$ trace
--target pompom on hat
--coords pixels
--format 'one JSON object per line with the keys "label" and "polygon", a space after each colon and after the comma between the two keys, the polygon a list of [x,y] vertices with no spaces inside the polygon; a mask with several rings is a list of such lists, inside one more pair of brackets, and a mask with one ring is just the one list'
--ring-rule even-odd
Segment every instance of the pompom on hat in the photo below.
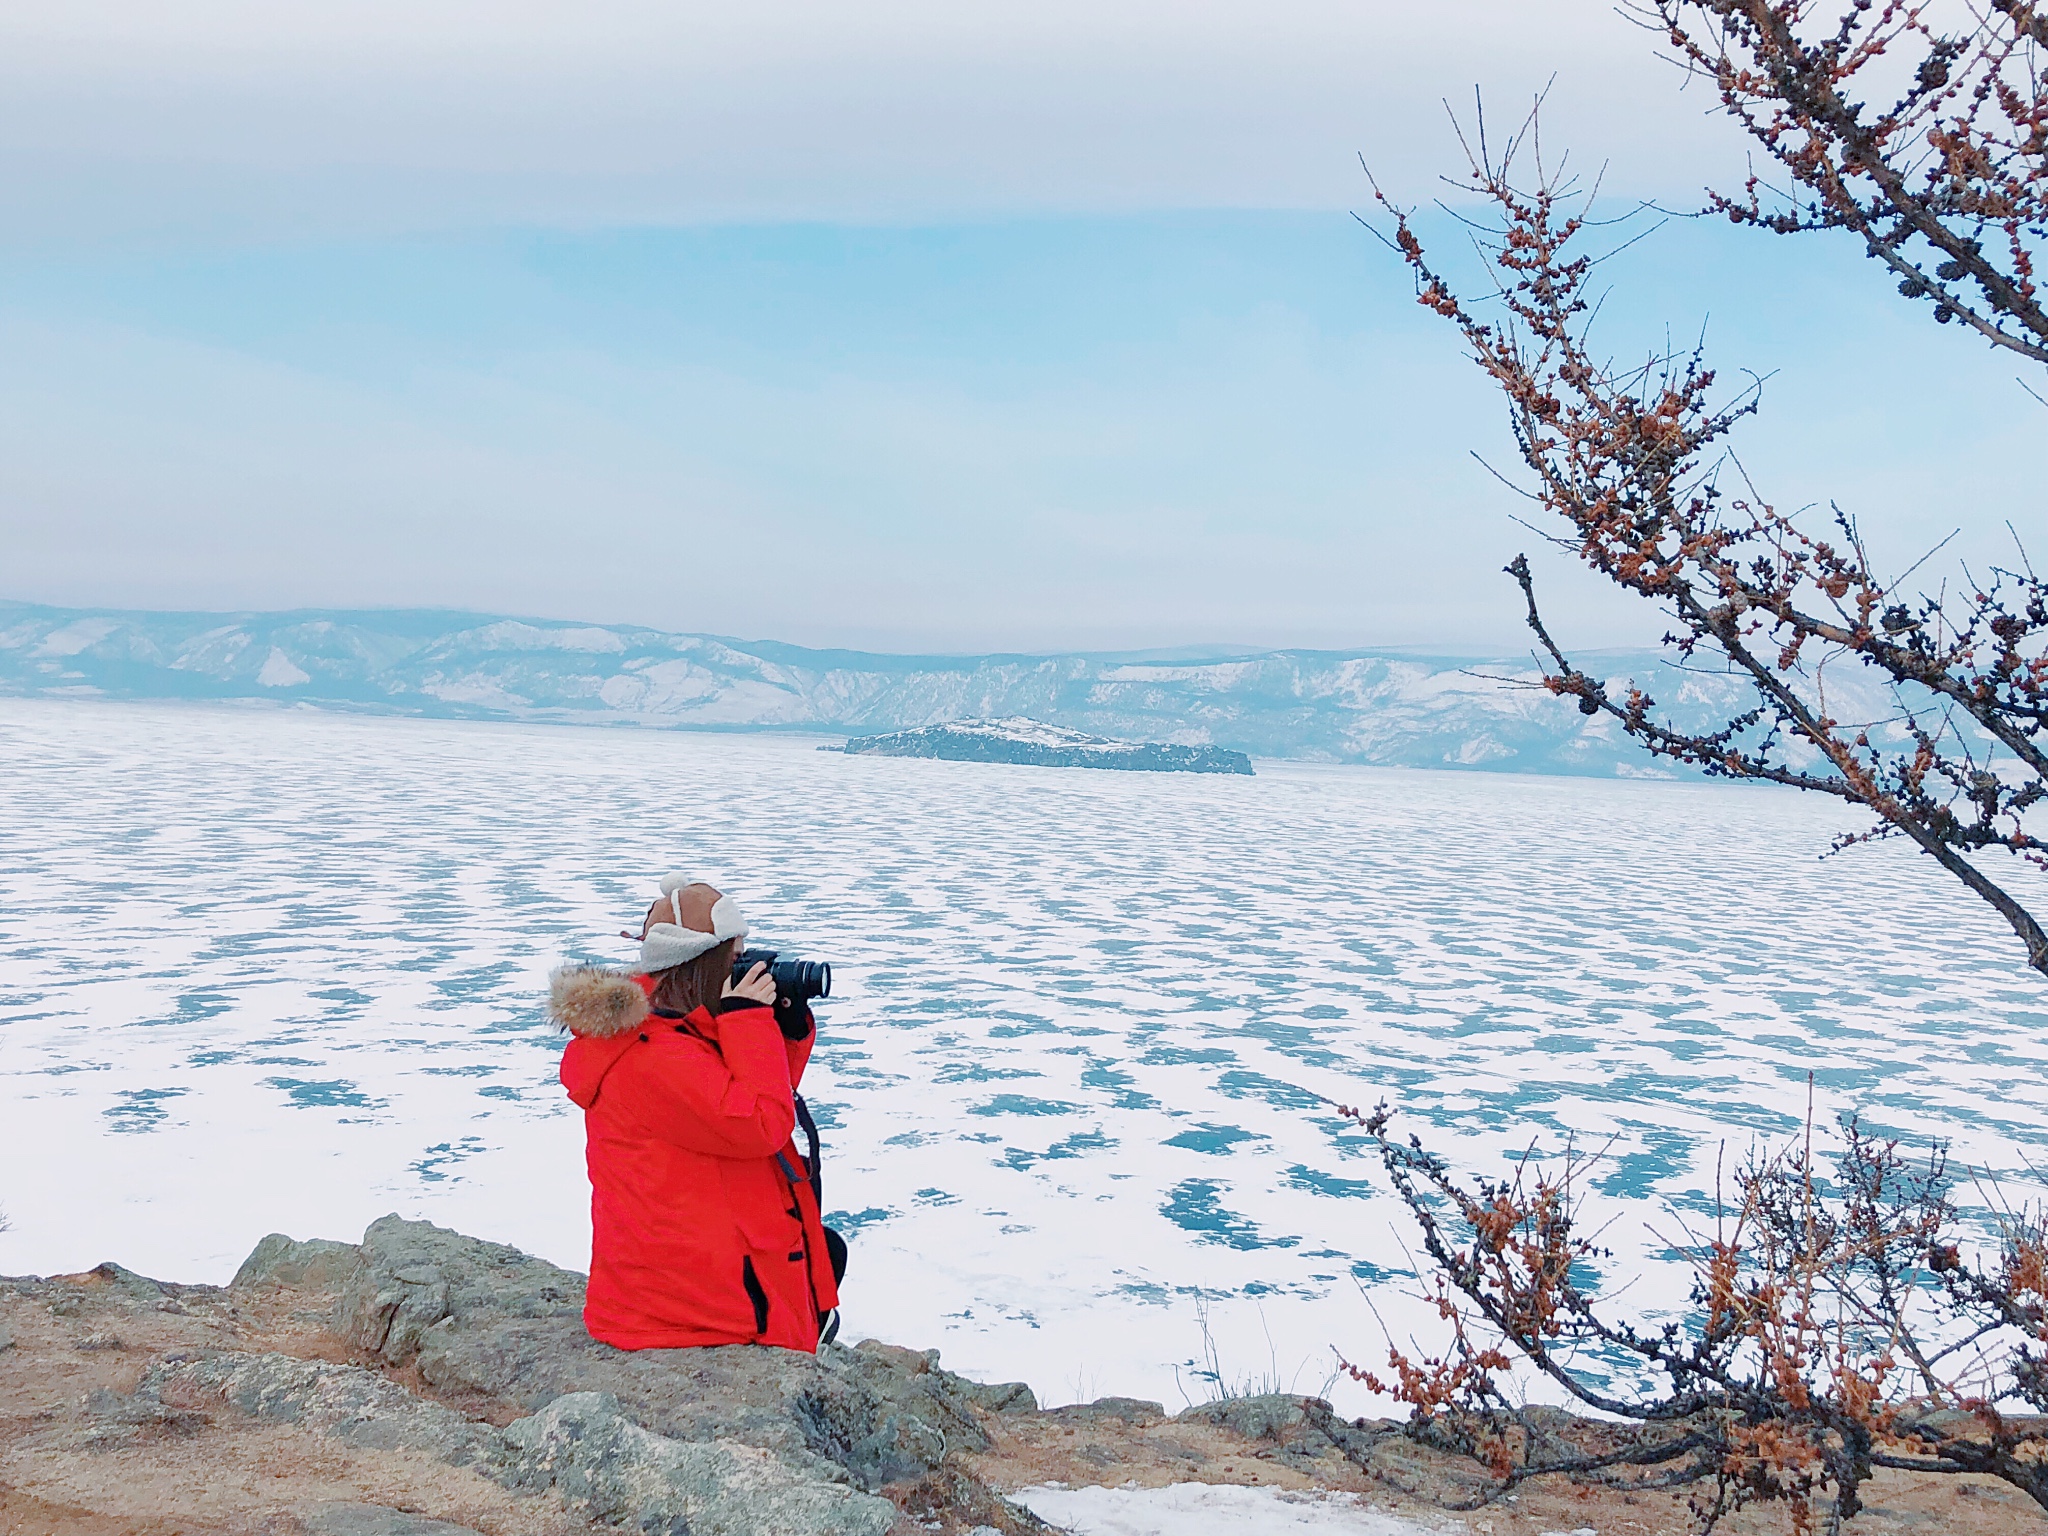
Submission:
{"label": "pompom on hat", "polygon": [[[668,969],[695,959],[728,940],[745,938],[749,926],[736,902],[709,885],[679,873],[669,873],[659,882],[662,900],[656,902],[640,935],[625,932],[621,936],[640,940],[640,969],[647,974]],[[665,904],[671,921],[653,920]]]}

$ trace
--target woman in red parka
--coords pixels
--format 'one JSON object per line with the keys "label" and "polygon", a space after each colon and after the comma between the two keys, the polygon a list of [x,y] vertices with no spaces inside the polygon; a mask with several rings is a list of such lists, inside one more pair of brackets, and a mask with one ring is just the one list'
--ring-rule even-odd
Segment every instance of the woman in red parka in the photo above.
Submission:
{"label": "woman in red parka", "polygon": [[594,1244],[584,1318],[592,1337],[627,1350],[757,1343],[811,1352],[836,1329],[837,1286],[816,1195],[815,1170],[796,1149],[796,1088],[810,1053],[815,1028],[807,1007],[774,1008],[775,987],[762,965],[734,984],[730,971],[748,928],[735,903],[710,886],[670,875],[642,927],[640,972],[565,967],[553,977],[548,1013],[573,1036],[563,1055],[560,1079],[585,1116]]}

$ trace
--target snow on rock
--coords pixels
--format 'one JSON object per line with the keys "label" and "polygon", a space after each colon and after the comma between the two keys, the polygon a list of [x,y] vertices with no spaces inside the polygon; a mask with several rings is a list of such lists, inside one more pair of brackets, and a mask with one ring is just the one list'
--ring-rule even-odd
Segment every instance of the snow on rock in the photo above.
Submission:
{"label": "snow on rock", "polygon": [[46,634],[33,653],[43,657],[69,657],[84,651],[106,639],[118,626],[115,620],[108,618],[78,620]]}
{"label": "snow on rock", "polygon": [[935,758],[947,760],[1131,770],[1251,775],[1253,770],[1247,754],[1215,747],[1111,740],[1021,716],[996,719],[962,719],[905,731],[851,739],[842,748],[847,754]]}
{"label": "snow on rock", "polygon": [[257,678],[259,685],[266,688],[294,687],[311,681],[310,675],[296,664],[278,647],[272,646]]}
{"label": "snow on rock", "polygon": [[553,650],[594,653],[616,653],[625,650],[625,643],[616,633],[600,626],[556,626],[544,627],[507,619],[466,632],[465,638],[480,649],[503,650]]}

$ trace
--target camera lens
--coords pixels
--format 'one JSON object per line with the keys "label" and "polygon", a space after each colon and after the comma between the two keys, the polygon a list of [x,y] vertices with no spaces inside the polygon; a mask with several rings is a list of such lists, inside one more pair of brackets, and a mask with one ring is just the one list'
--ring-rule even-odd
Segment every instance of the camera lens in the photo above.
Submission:
{"label": "camera lens", "polygon": [[778,995],[778,1003],[785,1006],[792,1002],[828,997],[831,990],[831,967],[829,963],[778,959],[775,950],[749,949],[738,955],[733,967],[732,978],[735,985],[742,982],[755,963],[767,964]]}
{"label": "camera lens", "polygon": [[795,961],[777,967],[778,984],[786,987],[792,995],[806,1000],[830,996],[831,972],[829,963],[819,962]]}

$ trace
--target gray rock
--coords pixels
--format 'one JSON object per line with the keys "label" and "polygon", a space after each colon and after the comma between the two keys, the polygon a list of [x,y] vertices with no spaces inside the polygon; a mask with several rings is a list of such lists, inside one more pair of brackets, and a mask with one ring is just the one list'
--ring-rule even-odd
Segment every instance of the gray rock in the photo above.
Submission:
{"label": "gray rock", "polygon": [[140,1390],[159,1398],[167,1388],[176,1393],[215,1397],[253,1417],[296,1424],[372,1449],[402,1449],[424,1452],[452,1465],[470,1465],[496,1452],[497,1435],[490,1425],[469,1421],[447,1408],[423,1400],[365,1369],[274,1354],[225,1353],[192,1359],[170,1356],[149,1370]]}
{"label": "gray rock", "polygon": [[[1279,1442],[1298,1441],[1317,1427],[1308,1404],[1319,1401],[1288,1394],[1266,1394],[1229,1398],[1191,1408],[1176,1417],[1176,1422],[1205,1424],[1226,1428],[1248,1439]],[[1328,1414],[1328,1405],[1322,1405],[1324,1419]]]}
{"label": "gray rock", "polygon": [[426,1332],[443,1319],[469,1317],[508,1321],[576,1320],[579,1333],[584,1279],[504,1245],[482,1241],[424,1222],[406,1222],[393,1214],[373,1223],[365,1233],[357,1266],[347,1275],[336,1310],[336,1329],[353,1345],[397,1365],[419,1354]]}
{"label": "gray rock", "polygon": [[507,1460],[504,1481],[523,1491],[553,1490],[573,1511],[654,1536],[883,1536],[899,1517],[891,1502],[805,1475],[765,1450],[729,1441],[684,1443],[652,1433],[628,1419],[610,1393],[580,1392],[564,1396],[503,1431]]}
{"label": "gray rock", "polygon": [[[1390,1440],[1404,1437],[1408,1427],[1402,1420],[1361,1418],[1346,1420],[1337,1417],[1329,1402],[1319,1398],[1299,1398],[1307,1426],[1298,1431],[1298,1440],[1287,1449],[1304,1451],[1311,1456],[1319,1456],[1332,1448],[1360,1465],[1366,1465],[1379,1447]],[[1287,1432],[1291,1426],[1275,1426],[1278,1432]]]}
{"label": "gray rock", "polygon": [[1265,1394],[1204,1404],[1179,1416],[1179,1421],[1205,1422],[1228,1428],[1250,1440],[1278,1442],[1285,1454],[1313,1459],[1335,1450],[1347,1454],[1368,1452],[1384,1435],[1384,1431],[1338,1421],[1329,1403],[1321,1399],[1287,1394]]}
{"label": "gray rock", "polygon": [[1073,1405],[1054,1410],[1060,1418],[1088,1422],[1115,1420],[1137,1425],[1161,1420],[1166,1417],[1163,1405],[1157,1402],[1121,1397],[1105,1397],[1087,1404]]}
{"label": "gray rock", "polygon": [[339,1291],[362,1261],[356,1245],[325,1239],[295,1240],[282,1233],[265,1235],[241,1266],[228,1287],[237,1291],[272,1286],[300,1288],[322,1291]]}
{"label": "gray rock", "polygon": [[923,1378],[924,1390],[992,1412],[1021,1412],[1038,1410],[1035,1395],[1025,1382],[987,1384],[975,1382],[938,1368],[941,1353],[936,1349],[917,1351],[866,1339],[855,1347],[856,1358],[866,1363],[884,1365],[890,1375],[912,1380]]}
{"label": "gray rock", "polygon": [[[539,1418],[564,1401],[605,1397],[622,1423],[669,1446],[721,1448],[718,1465],[753,1489],[769,1456],[786,1499],[852,1495],[888,1484],[939,1478],[949,1489],[973,1480],[947,1461],[956,1452],[987,1449],[979,1414],[1034,1406],[1022,1383],[982,1387],[941,1368],[937,1351],[912,1351],[870,1342],[854,1350],[830,1345],[817,1355],[756,1346],[622,1352],[592,1340],[582,1325],[584,1278],[508,1247],[393,1216],[372,1224],[336,1299],[333,1326],[354,1346],[390,1365],[414,1365],[426,1385],[453,1398],[491,1398]],[[607,1419],[557,1413],[539,1442],[559,1461],[559,1442]],[[987,1510],[976,1517],[1024,1518],[991,1491],[975,1486]],[[516,1451],[503,1450],[507,1477],[519,1475]],[[698,1458],[699,1492],[717,1481]],[[598,1503],[611,1496],[602,1485],[586,1496]],[[606,1443],[626,1443],[607,1426]]]}
{"label": "gray rock", "polygon": [[125,1343],[115,1333],[105,1330],[90,1332],[76,1341],[75,1346],[80,1351],[118,1351],[126,1348]]}
{"label": "gray rock", "polygon": [[0,1322],[0,1352],[4,1352],[14,1347],[14,1338],[10,1328],[4,1322]]}
{"label": "gray rock", "polygon": [[[372,1224],[359,1247],[271,1234],[255,1247],[228,1290],[160,1285],[116,1266],[33,1289],[59,1315],[193,1305],[233,1312],[234,1294],[286,1286],[327,1292],[334,1331],[379,1367],[407,1367],[448,1400],[527,1413],[504,1431],[406,1391],[378,1370],[272,1354],[206,1352],[158,1359],[129,1398],[103,1393],[82,1412],[91,1442],[128,1443],[140,1436],[204,1423],[207,1416],[163,1402],[214,1404],[372,1448],[419,1452],[522,1490],[549,1489],[592,1516],[658,1536],[880,1536],[901,1518],[895,1503],[872,1495],[884,1484],[903,1484],[962,1523],[1023,1532],[1050,1529],[1005,1501],[955,1460],[956,1452],[987,1449],[981,1415],[1036,1407],[1024,1383],[975,1384],[941,1368],[938,1353],[870,1343],[809,1353],[754,1346],[623,1352],[593,1341],[583,1327],[584,1278],[509,1247],[392,1216]],[[277,1536],[467,1536],[464,1531],[372,1505],[291,1511]],[[1090,1408],[1105,1417],[1160,1417],[1159,1405],[1112,1398]]]}
{"label": "gray rock", "polygon": [[987,1411],[1000,1414],[1037,1412],[1039,1406],[1032,1388],[1025,1382],[981,1383],[960,1379],[959,1392],[966,1400]]}
{"label": "gray rock", "polygon": [[168,1433],[190,1433],[210,1422],[209,1414],[170,1407],[146,1384],[134,1393],[125,1395],[98,1388],[87,1393],[79,1405],[78,1416],[85,1426],[84,1444],[94,1450],[120,1449]]}
{"label": "gray rock", "polygon": [[991,1444],[975,1416],[974,1384],[939,1367],[939,1350],[913,1351],[866,1340],[853,1350],[827,1349],[818,1356],[820,1366],[839,1383],[839,1405],[868,1428],[868,1439],[854,1442],[855,1459],[846,1464],[858,1469],[863,1446],[878,1458],[894,1458],[900,1466],[894,1477],[929,1471],[951,1452],[984,1450]]}
{"label": "gray rock", "polygon": [[88,1282],[110,1290],[126,1299],[154,1304],[166,1298],[169,1293],[162,1284],[115,1263],[107,1262],[97,1266],[83,1277]]}
{"label": "gray rock", "polygon": [[391,1215],[372,1224],[336,1306],[335,1328],[353,1345],[396,1366],[416,1360],[423,1380],[439,1390],[495,1397],[532,1412],[566,1395],[595,1391],[612,1394],[632,1420],[659,1435],[682,1441],[736,1440],[813,1467],[819,1476],[850,1476],[868,1488],[924,1474],[952,1451],[986,1449],[972,1384],[937,1367],[937,1355],[869,1344],[855,1351],[831,1346],[818,1355],[754,1346],[622,1352],[591,1340],[581,1321],[584,1278],[508,1247]]}
{"label": "gray rock", "polygon": [[[215,1398],[254,1417],[297,1425],[365,1448],[422,1452],[452,1466],[469,1467],[519,1492],[554,1491],[580,1512],[657,1536],[737,1536],[777,1531],[835,1536],[881,1536],[897,1518],[896,1506],[847,1486],[844,1474],[807,1454],[796,1464],[760,1448],[727,1441],[684,1443],[651,1432],[627,1419],[612,1396],[592,1391],[566,1395],[502,1431],[415,1396],[367,1369],[274,1354],[220,1354],[191,1359],[170,1358],[150,1370],[132,1402],[107,1395],[97,1409],[110,1437],[160,1419],[162,1393]],[[401,1527],[375,1522],[401,1516],[371,1506],[335,1506],[328,1525],[305,1521],[315,1536],[450,1536],[461,1529],[424,1521]]]}
{"label": "gray rock", "polygon": [[470,1528],[426,1518],[383,1506],[335,1501],[296,1505],[289,1512],[307,1536],[480,1536]]}

